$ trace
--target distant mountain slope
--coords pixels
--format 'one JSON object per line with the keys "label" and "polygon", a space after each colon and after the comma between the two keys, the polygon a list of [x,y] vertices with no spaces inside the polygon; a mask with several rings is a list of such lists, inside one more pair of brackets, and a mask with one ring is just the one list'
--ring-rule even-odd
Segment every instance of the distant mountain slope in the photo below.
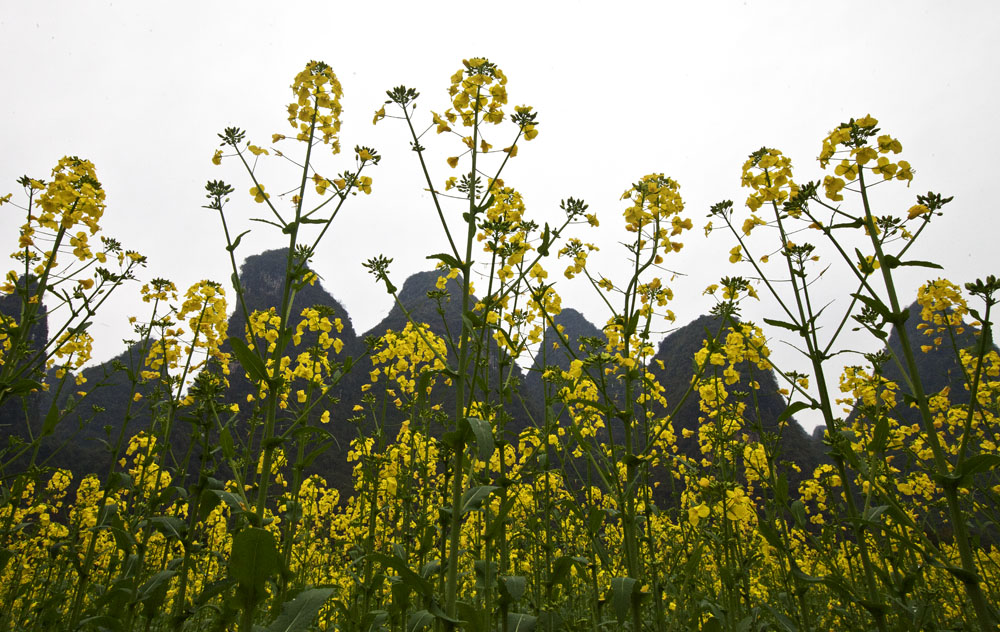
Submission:
{"label": "distant mountain slope", "polygon": [[[108,459],[104,442],[113,442],[125,422],[127,435],[150,427],[149,387],[139,386],[140,400],[133,401],[128,371],[138,371],[143,359],[137,345],[115,359],[84,371],[88,386],[104,383],[59,428],[45,449],[51,453],[62,444],[50,464],[67,465],[81,473],[106,470]],[[292,321],[296,323],[303,308],[318,305],[344,325],[339,335],[344,344],[342,353],[329,355],[331,362],[355,365],[330,392],[332,399],[324,408],[331,413],[331,422],[324,426],[336,443],[310,467],[343,491],[351,489],[351,466],[345,461],[351,440],[362,434],[371,434],[375,429],[355,412],[372,369],[365,339],[378,339],[388,330],[403,331],[408,321],[401,305],[394,304],[384,319],[361,336],[356,332],[348,312],[320,282],[303,287],[295,298]],[[571,359],[551,328],[544,333],[542,351],[526,372],[511,363],[490,338],[485,339],[484,364],[479,369],[494,374],[502,365],[520,386],[520,397],[504,403],[507,437],[512,438],[522,429],[544,419],[543,364],[568,369]],[[717,331],[718,323],[713,317],[703,316],[669,334],[660,344],[650,370],[664,387],[669,410],[657,411],[664,416],[681,400],[693,374],[693,358],[708,333]],[[437,288],[439,271],[424,271],[407,278],[398,293],[399,301],[416,322],[426,322],[437,336],[457,336],[461,329],[462,318],[457,279],[446,284],[450,299]],[[280,306],[286,251],[278,249],[248,257],[240,269],[249,310]],[[823,447],[792,419],[782,431],[782,456],[799,464],[807,474],[822,457]],[[786,407],[772,372],[759,372],[754,377],[762,387],[756,393],[764,430],[777,431],[774,422]],[[700,460],[696,436],[683,438],[683,430],[697,431],[700,414],[696,392],[678,408],[674,420],[680,453]],[[604,332],[575,309],[565,308],[554,320],[562,327],[574,351],[587,339],[604,340]],[[242,424],[247,422],[247,397],[253,391],[240,366],[233,360],[226,401],[240,404]],[[39,423],[41,402],[33,403],[26,414],[21,409],[0,411],[4,434],[9,436],[17,422]],[[441,379],[430,403],[439,405],[442,416],[454,416],[454,394]],[[229,336],[244,336],[246,318],[229,290],[230,316],[228,327]],[[383,432],[390,441],[408,413],[397,411],[390,402]],[[929,368],[928,375],[954,380],[956,368]],[[294,352],[301,352],[316,342],[316,334],[307,334]],[[610,395],[624,405],[622,386],[612,382]],[[928,390],[939,390],[943,384],[929,378]],[[11,298],[0,299],[0,309],[12,309],[3,302]],[[744,379],[749,379],[749,369],[743,371]],[[382,290],[373,284],[373,293]]]}
{"label": "distant mountain slope", "polygon": [[[964,372],[959,362],[956,349],[968,349],[974,353],[979,343],[979,330],[967,324],[963,327],[964,331],[956,336],[953,344],[946,334],[925,335],[925,329],[919,328],[921,324],[921,306],[915,302],[907,308],[909,315],[905,322],[906,331],[914,350],[914,359],[924,392],[929,396],[937,394],[947,388],[950,402],[954,405],[969,404],[970,398]],[[921,415],[917,407],[908,405],[900,395],[896,406],[887,413],[902,425],[922,425]],[[900,366],[890,359],[883,367],[883,377],[898,384],[900,393],[910,393]],[[890,351],[903,362],[902,339],[897,328],[893,327],[883,353]],[[856,406],[847,419],[847,424],[854,424],[860,411]],[[944,339],[939,347],[931,344],[934,337],[941,335]],[[901,461],[911,468],[913,464],[908,457]],[[987,344],[990,349],[998,351],[996,344]],[[924,345],[932,347],[926,352],[920,349]],[[869,372],[871,367],[865,367]]]}
{"label": "distant mountain slope", "polygon": [[[781,458],[795,463],[803,470],[802,475],[810,475],[814,467],[822,458],[822,447],[791,417],[782,429],[778,428],[776,421],[786,408],[786,401],[780,393],[773,371],[761,372],[745,363],[737,367],[741,374],[741,381],[727,388],[731,392],[740,390],[749,391],[748,384],[751,377],[761,385],[755,394],[761,424],[765,432],[780,433]],[[665,389],[664,395],[671,409],[680,402],[694,375],[694,356],[701,348],[707,337],[720,331],[720,323],[716,317],[705,315],[673,332],[662,341],[651,365],[650,370]],[[697,440],[700,412],[697,392],[692,392],[683,403],[675,416],[674,429],[677,434],[680,452],[699,461],[701,457]],[[749,400],[745,418],[756,415]],[[682,437],[685,429],[695,433],[689,438]],[[802,477],[790,474],[789,479],[793,483]],[[664,368],[660,369],[658,361],[663,361]],[[746,423],[747,433],[753,434]]]}

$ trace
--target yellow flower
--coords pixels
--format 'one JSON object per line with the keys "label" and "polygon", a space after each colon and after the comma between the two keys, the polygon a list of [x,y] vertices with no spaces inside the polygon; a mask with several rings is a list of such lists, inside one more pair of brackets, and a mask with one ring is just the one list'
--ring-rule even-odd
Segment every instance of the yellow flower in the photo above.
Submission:
{"label": "yellow flower", "polygon": [[703,503],[699,505],[688,509],[688,518],[690,523],[693,527],[697,527],[700,519],[709,517],[710,511],[707,505]]}
{"label": "yellow flower", "polygon": [[848,180],[853,180],[857,178],[858,171],[857,170],[857,165],[848,162],[845,158],[835,169],[836,175],[843,176]]}
{"label": "yellow flower", "polygon": [[385,108],[383,105],[375,114],[373,120],[373,125],[377,124],[379,120],[383,119],[386,115],[385,112]]}
{"label": "yellow flower", "polygon": [[911,207],[908,212],[908,219],[913,219],[919,216],[930,212],[930,209],[926,206],[922,204],[918,204]]}
{"label": "yellow flower", "polygon": [[223,155],[222,150],[216,150],[212,158],[212,163],[216,165],[221,165],[221,160]]}
{"label": "yellow flower", "polygon": [[729,259],[730,263],[738,263],[742,258],[741,250],[741,246],[739,244],[730,250],[730,255]]}
{"label": "yellow flower", "polygon": [[868,162],[877,158],[877,153],[873,148],[865,146],[855,150],[857,163],[860,165],[866,165]]}
{"label": "yellow flower", "polygon": [[447,160],[448,165],[453,168],[456,168],[458,163],[459,158],[457,157],[448,157]]}
{"label": "yellow flower", "polygon": [[250,193],[254,198],[255,202],[259,203],[263,203],[267,199],[269,199],[269,194],[265,193],[263,185],[259,185],[251,188]]}
{"label": "yellow flower", "polygon": [[901,144],[898,140],[894,139],[888,135],[880,135],[877,140],[880,153],[886,153],[891,152],[896,153],[900,153],[902,149]]}
{"label": "yellow flower", "polygon": [[906,160],[900,160],[897,165],[899,169],[896,175],[896,180],[905,180],[909,183],[913,178],[913,173],[911,165]]}
{"label": "yellow flower", "polygon": [[842,178],[831,176],[825,176],[823,182],[826,197],[833,201],[841,201],[845,198],[839,192],[845,187],[846,183]]}

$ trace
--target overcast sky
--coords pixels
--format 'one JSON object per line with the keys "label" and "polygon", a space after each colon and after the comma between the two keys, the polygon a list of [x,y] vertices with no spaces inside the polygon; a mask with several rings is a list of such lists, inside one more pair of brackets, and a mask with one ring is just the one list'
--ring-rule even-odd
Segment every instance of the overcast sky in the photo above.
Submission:
{"label": "overcast sky", "polygon": [[[879,213],[902,213],[928,189],[956,197],[914,256],[943,263],[946,275],[959,284],[1000,270],[993,174],[1000,137],[997,113],[1000,12],[994,2],[504,2],[500,3],[190,2],[7,2],[0,14],[0,112],[0,193],[21,192],[15,180],[23,174],[46,178],[60,156],[76,154],[94,161],[108,197],[103,231],[150,258],[143,278],[169,277],[182,289],[205,277],[228,284],[229,264],[217,215],[202,208],[206,179],[225,179],[237,188],[229,214],[237,230],[253,228],[237,253],[242,258],[283,244],[282,236],[246,220],[263,212],[246,193],[251,184],[232,160],[216,168],[210,161],[223,127],[240,125],[254,142],[268,147],[271,133],[285,133],[290,80],[311,58],[329,62],[344,86],[342,145],[374,145],[385,157],[373,175],[373,194],[352,199],[334,225],[336,246],[323,249],[313,262],[327,289],[348,309],[360,334],[387,314],[391,300],[362,269],[360,262],[379,253],[395,258],[392,275],[398,286],[410,272],[431,268],[424,256],[446,249],[403,126],[397,121],[370,122],[387,89],[403,83],[422,92],[418,113],[446,109],[448,79],[466,57],[486,56],[506,71],[511,104],[531,104],[539,113],[539,137],[522,148],[504,178],[523,193],[529,213],[541,221],[558,222],[560,198],[583,197],[602,220],[600,229],[581,235],[602,247],[592,264],[613,277],[623,259],[620,193],[643,174],[662,172],[678,181],[696,230],[687,233],[684,250],[664,263],[684,275],[672,280],[678,325],[692,320],[712,305],[700,292],[722,275],[748,272],[726,262],[732,242],[719,232],[706,239],[702,231],[709,205],[731,198],[741,210],[740,167],[748,154],[766,144],[791,156],[799,182],[822,178],[816,159],[824,136],[841,121],[871,113],[903,146],[902,156],[917,170],[913,185],[881,189]],[[136,286],[124,290],[94,325],[98,361],[120,352],[128,315],[145,313]],[[599,326],[608,316],[582,283],[563,281],[556,288]],[[443,159],[461,152],[457,139],[427,136],[436,183],[454,174]],[[6,205],[0,217],[2,249],[14,250],[21,217]],[[934,271],[918,270],[904,278],[905,303],[912,301],[917,286]],[[353,167],[352,151],[322,162],[324,174]],[[830,271],[828,296],[843,295],[843,278]],[[290,189],[291,183],[265,177],[269,192]],[[552,262],[551,278],[560,277],[565,264]],[[870,351],[878,346],[861,337],[858,347]],[[795,355],[776,343],[783,358]]]}

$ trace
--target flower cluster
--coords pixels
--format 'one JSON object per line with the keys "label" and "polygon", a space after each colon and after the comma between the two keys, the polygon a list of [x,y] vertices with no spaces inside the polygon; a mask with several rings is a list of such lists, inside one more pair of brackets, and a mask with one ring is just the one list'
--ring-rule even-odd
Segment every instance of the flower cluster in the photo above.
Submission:
{"label": "flower cluster", "polygon": [[[507,78],[499,67],[483,58],[473,58],[468,60],[463,60],[464,69],[457,70],[451,78],[451,84],[448,91],[457,114],[461,117],[464,126],[469,127],[473,126],[478,116],[482,115],[483,120],[497,125],[505,118],[502,108],[507,102],[507,94],[506,90]],[[439,117],[435,116],[439,134],[443,125]],[[446,111],[446,117],[453,122],[450,113]]]}
{"label": "flower cluster", "polygon": [[852,119],[834,129],[823,141],[819,159],[821,167],[827,168],[831,160],[839,154],[846,154],[834,169],[835,176],[825,176],[823,183],[826,197],[833,201],[840,201],[844,199],[840,192],[849,183],[855,181],[861,176],[861,171],[866,168],[886,180],[893,179],[910,182],[913,177],[912,167],[906,160],[892,162],[888,155],[902,152],[902,145],[898,140],[888,135],[878,135],[877,120],[867,115],[858,119]]}
{"label": "flower cluster", "polygon": [[[782,204],[797,194],[799,190],[793,179],[790,159],[782,154],[780,150],[767,148],[763,148],[750,155],[743,165],[741,182],[742,186],[752,190],[746,201],[747,207],[754,213],[766,203]],[[744,232],[749,233],[753,226],[744,226]]]}
{"label": "flower cluster", "polygon": [[301,141],[309,141],[314,126],[322,135],[322,142],[331,146],[332,152],[337,153],[341,150],[337,136],[341,127],[340,116],[342,111],[341,100],[343,93],[342,86],[331,68],[325,63],[311,60],[295,78],[291,88],[296,100],[288,106],[289,124],[298,131],[296,138]]}

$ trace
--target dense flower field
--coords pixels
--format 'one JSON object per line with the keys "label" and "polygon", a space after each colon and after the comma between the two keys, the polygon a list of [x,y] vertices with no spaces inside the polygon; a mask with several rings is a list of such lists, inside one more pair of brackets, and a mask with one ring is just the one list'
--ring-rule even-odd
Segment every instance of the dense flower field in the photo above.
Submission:
{"label": "dense flower field", "polygon": [[[938,267],[909,253],[950,199],[928,192],[902,212],[875,210],[868,194],[873,185],[908,186],[915,176],[900,143],[868,115],[836,125],[819,144],[820,180],[797,181],[790,159],[771,147],[752,152],[743,167],[746,204],[716,203],[704,232],[724,231],[733,244],[729,261],[742,273],[711,284],[718,325],[691,359],[695,375],[680,401],[668,401],[649,364],[655,352],[649,335],[671,320],[672,291],[658,271],[693,226],[676,181],[658,172],[640,177],[621,195],[630,274],[606,276],[588,266],[587,228],[600,221],[583,200],[567,198],[561,225],[536,224],[502,171],[541,125],[531,106],[508,107],[507,78],[497,65],[480,58],[466,60],[450,79],[448,108],[416,117],[417,91],[394,87],[373,121],[398,125],[418,160],[442,230],[437,299],[460,305],[461,324],[442,337],[418,321],[369,342],[365,357],[345,358],[341,322],[327,308],[296,303],[297,294],[317,277],[307,266],[340,211],[355,195],[372,193],[379,152],[360,145],[340,173],[325,170],[339,143],[342,88],[329,65],[312,61],[293,80],[287,134],[273,134],[270,150],[251,143],[242,129],[226,128],[212,163],[244,167],[247,185],[208,181],[206,207],[217,213],[233,267],[232,288],[204,280],[181,294],[170,281],[156,278],[141,287],[149,313],[133,320],[141,345],[140,365],[120,367],[131,385],[131,404],[149,406],[153,425],[134,436],[110,428],[106,470],[75,481],[69,472],[43,467],[39,447],[98,388],[75,373],[90,359],[89,321],[110,295],[138,276],[146,260],[99,233],[105,196],[93,164],[77,156],[60,159],[47,180],[23,177],[24,202],[2,197],[25,217],[4,291],[19,309],[0,318],[0,404],[22,410],[26,423],[0,451],[0,626],[4,629],[143,630],[666,630],[997,629],[1000,570],[996,525],[1000,364],[989,327],[1000,284],[991,276],[961,288],[943,279],[928,281],[919,292],[921,339],[909,336],[894,277],[901,266]],[[263,220],[289,239],[280,303],[264,311],[248,308],[225,207],[236,194],[259,205]],[[328,439],[334,387],[350,372],[367,373],[349,456],[355,488],[347,498],[309,469]],[[562,306],[550,269],[587,279],[608,307],[602,339],[539,346]],[[781,450],[781,435],[794,414],[808,408],[823,415],[828,461],[802,473]],[[540,357],[545,402],[533,426],[509,433],[510,410],[521,398],[513,367]],[[885,341],[894,327],[902,343],[836,375],[829,371],[847,325]],[[947,347],[960,365],[962,389],[926,392],[917,357]],[[848,269],[855,279],[821,322],[814,285],[827,265]],[[458,142],[446,166],[458,175],[437,182],[424,152],[431,130]],[[812,369],[808,375],[773,365],[769,347],[778,336],[792,336]],[[777,419],[764,418],[756,394],[764,375],[775,372],[787,406]],[[264,182],[260,164],[281,157],[301,167],[295,183]],[[757,324],[740,319],[740,305],[761,295],[774,302],[776,315]],[[381,255],[364,264],[394,298],[390,259]],[[674,415],[688,398],[699,405],[698,428],[676,428]],[[226,401],[226,387],[235,375],[253,385],[245,401]],[[189,445],[182,468],[165,457],[179,431]],[[245,331],[227,331],[228,310],[243,314]],[[29,410],[47,392],[49,405],[32,425]],[[698,441],[695,458],[677,448],[680,437]],[[445,220],[458,207],[464,233]],[[280,208],[271,193],[294,188]],[[819,243],[834,255],[820,262]],[[903,379],[885,377],[890,364]]]}

